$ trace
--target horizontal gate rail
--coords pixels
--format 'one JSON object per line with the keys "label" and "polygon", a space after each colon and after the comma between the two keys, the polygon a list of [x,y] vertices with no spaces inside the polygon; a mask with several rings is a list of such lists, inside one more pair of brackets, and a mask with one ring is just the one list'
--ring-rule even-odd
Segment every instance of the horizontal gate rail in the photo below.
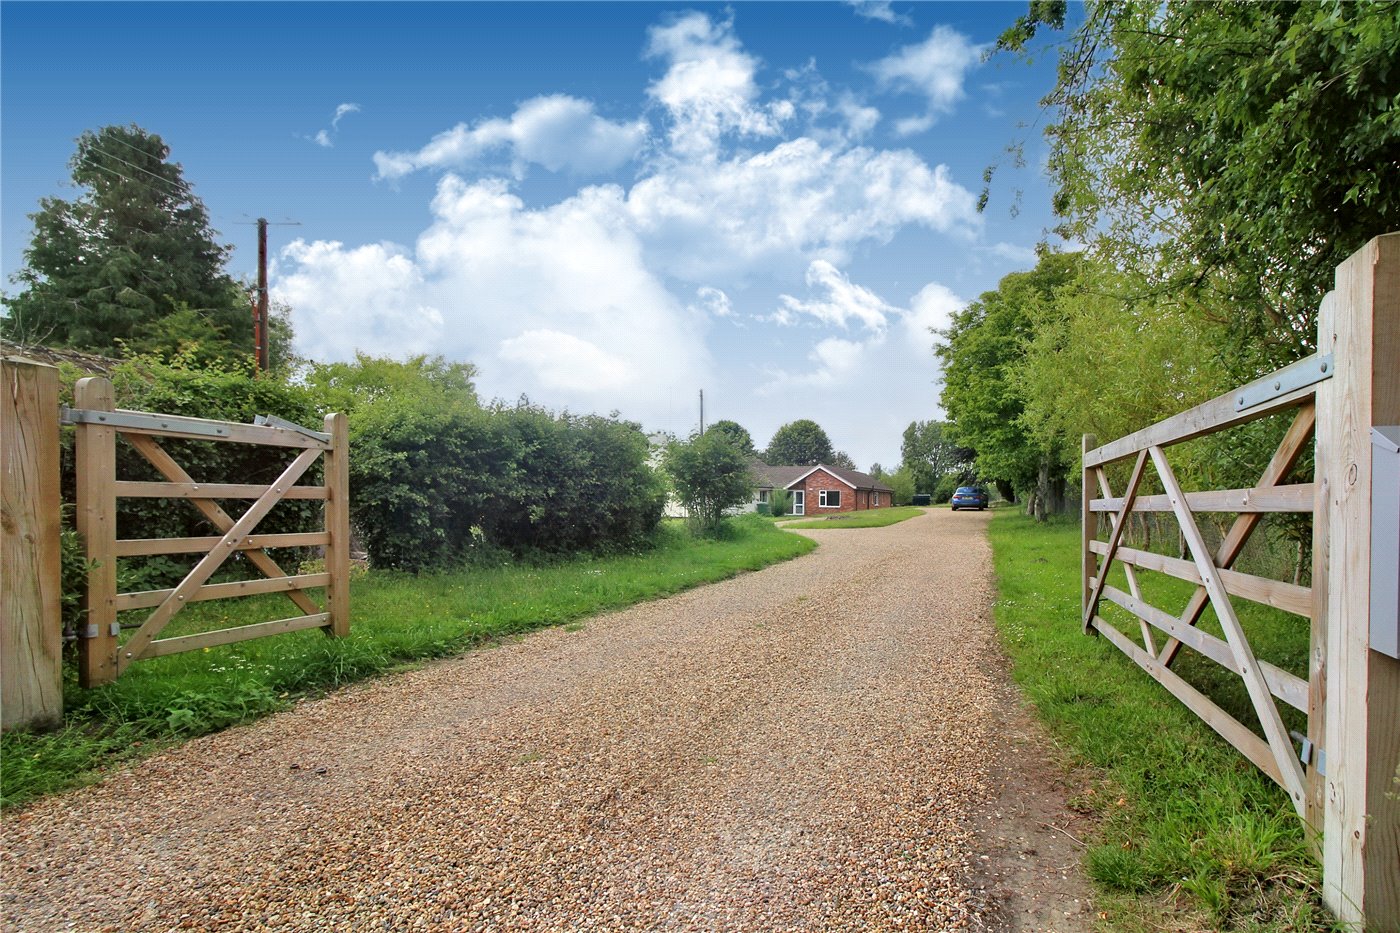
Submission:
{"label": "horizontal gate rail", "polygon": [[[1232,595],[1308,618],[1312,615],[1313,592],[1311,588],[1223,568],[1218,571],[1227,592]],[[1156,571],[1201,586],[1203,581],[1194,562],[1133,548],[1119,547],[1117,558],[1123,565]],[[1105,554],[1108,548],[1103,542],[1091,541],[1090,550],[1096,554]]]}
{"label": "horizontal gate rail", "polygon": [[[1311,483],[1230,490],[1218,490],[1186,493],[1186,503],[1193,512],[1250,513],[1310,513],[1314,510],[1315,486]],[[1132,508],[1132,512],[1173,512],[1169,497],[1164,495],[1138,496]],[[1094,512],[1116,512],[1121,510],[1122,498],[1098,498],[1090,501],[1090,510]]]}
{"label": "horizontal gate rail", "polygon": [[[117,497],[134,498],[180,498],[209,500],[218,499],[256,499],[266,491],[266,485],[225,483],[221,484],[210,483],[152,482],[118,481],[114,484]],[[295,485],[282,494],[284,499],[307,500],[326,500],[329,494],[327,487]]]}
{"label": "horizontal gate rail", "polygon": [[[248,580],[204,585],[187,597],[186,602],[198,602],[296,590],[325,587],[330,581],[330,574],[325,572],[256,580]],[[175,590],[171,589],[165,589],[117,594],[114,600],[117,610],[122,611],[156,607]]]}
{"label": "horizontal gate rail", "polygon": [[[114,550],[117,557],[146,556],[174,554],[206,553],[223,541],[222,536],[160,539],[117,539]],[[294,533],[247,535],[231,546],[236,551],[258,551],[268,548],[275,548],[323,546],[330,542],[329,534],[325,532]]]}

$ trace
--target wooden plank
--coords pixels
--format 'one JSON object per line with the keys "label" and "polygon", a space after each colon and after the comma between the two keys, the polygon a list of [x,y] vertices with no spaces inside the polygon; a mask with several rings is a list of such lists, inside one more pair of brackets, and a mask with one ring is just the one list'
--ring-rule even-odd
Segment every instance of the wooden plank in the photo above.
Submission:
{"label": "wooden plank", "polygon": [[1101,618],[1095,617],[1094,628],[1105,636],[1258,768],[1276,782],[1283,786],[1282,777],[1269,745],[1177,675],[1135,644],[1113,626]]}
{"label": "wooden plank", "polygon": [[[125,439],[152,464],[165,478],[173,483],[197,485],[189,475],[153,438],[137,435],[130,435]],[[190,501],[222,534],[234,526],[234,519],[214,502],[196,498]],[[261,550],[244,551],[246,560],[267,577],[276,578],[288,576],[272,558]],[[305,614],[314,614],[321,611],[319,606],[305,594],[297,590],[288,591],[288,598]],[[284,491],[284,496],[297,489],[310,487],[293,486]],[[196,548],[193,553],[203,552],[205,548]],[[267,536],[253,536],[260,540]],[[307,542],[308,547],[318,542]],[[190,553],[177,551],[172,553]]]}
{"label": "wooden plank", "polygon": [[[238,581],[216,584],[206,584],[186,598],[186,602],[196,602],[282,592],[291,590],[324,587],[331,580],[328,573],[316,573],[276,578]],[[115,598],[115,605],[118,611],[156,607],[174,590],[164,589],[118,594]]]}
{"label": "wooden plank", "polygon": [[[1313,598],[1310,588],[1235,571],[1220,569],[1220,576],[1230,594],[1307,618],[1311,618]],[[1194,562],[1121,546],[1117,558],[1123,564],[1164,573],[1170,576],[1200,585],[1203,581]],[[1097,540],[1091,545],[1097,553],[1102,553],[1106,546]]]}
{"label": "wooden plank", "polygon": [[[257,499],[267,490],[268,486],[259,484],[118,481],[115,485],[118,498],[174,498],[197,499]],[[283,499],[308,500],[323,500],[327,498],[327,489],[322,486],[294,486],[284,494]]]}
{"label": "wooden plank", "polygon": [[1115,554],[1121,542],[1126,526],[1126,516],[1131,509],[1144,471],[1147,457],[1146,452],[1141,452],[1137,459],[1125,493],[1124,504],[1114,521],[1103,563],[1098,572],[1098,581],[1090,596],[1083,620],[1083,625],[1086,632],[1090,629],[1093,616]]}
{"label": "wooden plank", "polygon": [[0,728],[51,728],[62,722],[61,528],[58,404],[60,375],[55,367],[18,357],[0,359],[0,549]]}
{"label": "wooden plank", "polygon": [[[84,423],[75,427],[76,514],[77,529],[84,542],[86,558],[91,565],[84,597],[84,621],[79,632],[79,677],[81,686],[89,688],[114,681],[118,673],[116,658],[117,647],[116,614],[113,601],[116,591],[116,499],[113,489],[116,465],[115,454],[116,435],[112,428]],[[108,379],[99,376],[80,379],[74,389],[75,404],[88,410],[111,410],[114,405],[113,387]]]}
{"label": "wooden plank", "polygon": [[[1124,568],[1124,573],[1129,585],[1130,591],[1135,598],[1142,599],[1142,595],[1135,568],[1130,564],[1121,562]],[[1106,470],[1102,467],[1097,467],[1092,470],[1102,494],[1107,497],[1112,497],[1112,489]],[[1150,625],[1145,622],[1140,622],[1140,629],[1145,649],[1154,656],[1156,651]],[[1090,551],[1097,542],[1090,542]],[[1118,520],[1117,516],[1112,516],[1115,524]]]}
{"label": "wooden plank", "polygon": [[146,645],[138,661],[182,652],[235,643],[247,640],[328,625],[329,613],[320,613],[311,615],[241,626],[202,633],[155,640]]}
{"label": "wooden plank", "polygon": [[[1097,539],[1098,521],[1097,516],[1088,507],[1092,497],[1092,485],[1093,471],[1086,466],[1082,472],[1081,486],[1082,494],[1081,523],[1081,620],[1088,614],[1092,585],[1090,581],[1097,573],[1097,561],[1091,550],[1091,544]],[[1096,435],[1086,434],[1082,438],[1081,453],[1085,454],[1097,445]]]}
{"label": "wooden plank", "polygon": [[[1105,598],[1184,643],[1237,675],[1239,671],[1229,644],[1197,628],[1182,625],[1176,617],[1112,586],[1104,588]],[[1306,712],[1308,705],[1308,682],[1261,659],[1259,664],[1272,694],[1296,709]]]}
{"label": "wooden plank", "polygon": [[[1329,486],[1333,468],[1329,466],[1332,455],[1324,441],[1326,431],[1319,429],[1314,451],[1314,485],[1317,491],[1312,531],[1312,572],[1313,614],[1310,629],[1309,677],[1310,684],[1307,735],[1314,749],[1321,751],[1327,748],[1325,728],[1327,672],[1326,656],[1328,608],[1330,499]],[[1326,803],[1326,781],[1316,755],[1304,768],[1308,786],[1308,805],[1305,817],[1307,840],[1320,865],[1323,859],[1322,842]],[[1333,354],[1336,306],[1336,292],[1328,292],[1320,303],[1318,318],[1318,353]],[[1320,386],[1316,402],[1320,411],[1327,402],[1329,389]]]}
{"label": "wooden plank", "polygon": [[1161,447],[1153,446],[1148,450],[1168,496],[1172,499],[1179,525],[1203,579],[1203,583],[1231,649],[1268,743],[1277,762],[1277,771],[1281,773],[1281,784],[1289,794],[1300,817],[1304,815],[1304,776],[1290,738],[1257,662],[1209,551],[1192,514],[1186,505],[1184,495]]}
{"label": "wooden plank", "polygon": [[[1315,495],[1313,483],[1270,487],[1192,492],[1186,494],[1186,502],[1193,512],[1228,513],[1309,513],[1313,511]],[[1165,495],[1141,496],[1134,503],[1133,512],[1172,512],[1170,499]],[[1115,512],[1121,509],[1122,500],[1118,498],[1096,498],[1090,503],[1094,512]]]}
{"label": "wooden plank", "polygon": [[[1099,466],[1125,458],[1153,446],[1167,446],[1210,434],[1310,402],[1318,388],[1315,384],[1286,393],[1267,403],[1237,413],[1234,407],[1240,389],[1234,390],[1202,404],[1102,446],[1084,455],[1084,465]],[[1273,377],[1266,376],[1243,388],[1265,383]]]}
{"label": "wooden plank", "polygon": [[1323,898],[1344,924],[1364,925],[1367,930],[1400,930],[1400,797],[1393,782],[1400,764],[1400,662],[1369,648],[1372,514],[1372,465],[1371,426],[1400,424],[1400,233],[1374,238],[1337,268],[1333,330],[1336,376],[1319,395],[1319,446],[1326,449],[1325,485],[1329,512],[1328,618],[1326,638],[1326,782],[1323,843]]}
{"label": "wooden plank", "polygon": [[[114,543],[115,556],[124,557],[188,553],[207,553],[225,539],[217,536],[159,539],[120,539]],[[245,537],[232,549],[247,554],[263,549],[277,547],[300,547],[323,546],[329,542],[329,535],[323,531],[295,533],[251,535]]]}
{"label": "wooden plank", "polygon": [[[1298,411],[1255,488],[1265,488],[1279,484],[1290,472],[1314,431],[1317,411],[1315,404],[1309,403]],[[1237,517],[1224,537],[1215,557],[1215,563],[1218,568],[1227,569],[1233,566],[1263,517],[1257,513],[1243,513]],[[1196,625],[1208,601],[1207,591],[1202,586],[1193,593],[1180,617],[1186,625]],[[1169,667],[1173,661],[1178,647],[1177,641],[1169,640],[1157,659]]]}
{"label": "wooden plank", "polygon": [[325,432],[331,435],[332,443],[324,468],[326,485],[330,491],[325,507],[325,525],[329,539],[324,551],[326,569],[331,577],[327,591],[327,605],[332,622],[327,632],[337,637],[348,636],[350,628],[350,552],[349,453],[348,420],[344,413],[335,413],[325,417]]}
{"label": "wooden plank", "polygon": [[[150,427],[119,426],[115,429],[124,435],[138,435],[180,438],[216,442],[227,442],[306,449],[327,450],[330,444],[292,430],[272,426],[252,425],[122,409],[114,409],[115,414],[154,419]],[[75,408],[88,408],[75,400]]]}
{"label": "wooden plank", "polygon": [[272,485],[266,494],[250,506],[213,548],[174,589],[118,652],[118,671],[124,670],[136,658],[140,657],[149,643],[153,640],[183,606],[186,600],[240,547],[244,545],[252,530],[280,500],[281,493],[295,483],[322,453],[320,449],[307,449],[297,456]]}

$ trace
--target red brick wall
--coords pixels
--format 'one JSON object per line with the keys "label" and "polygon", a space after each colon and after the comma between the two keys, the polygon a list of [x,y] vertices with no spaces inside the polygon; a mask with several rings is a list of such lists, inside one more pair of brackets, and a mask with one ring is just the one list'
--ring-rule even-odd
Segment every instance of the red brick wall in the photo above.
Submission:
{"label": "red brick wall", "polygon": [[[856,510],[856,491],[847,484],[822,470],[818,470],[806,478],[801,485],[793,488],[801,488],[806,490],[806,514],[811,515],[833,514]],[[841,504],[839,508],[824,507],[820,505],[820,494],[821,489],[835,489],[841,492]]]}
{"label": "red brick wall", "polygon": [[[818,470],[807,477],[802,483],[790,488],[805,491],[805,506],[807,515],[833,514],[874,508],[871,501],[872,494],[870,490],[857,490],[823,470]],[[835,489],[841,492],[841,504],[839,508],[821,507],[819,494],[821,489]],[[881,491],[880,496],[879,508],[891,507],[893,503],[890,492]]]}

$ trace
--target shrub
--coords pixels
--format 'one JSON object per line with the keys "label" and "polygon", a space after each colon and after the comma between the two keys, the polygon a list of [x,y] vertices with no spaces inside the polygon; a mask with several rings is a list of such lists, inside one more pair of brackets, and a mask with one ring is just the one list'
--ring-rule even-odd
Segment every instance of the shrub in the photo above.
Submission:
{"label": "shrub", "polygon": [[775,488],[770,495],[770,504],[771,514],[776,517],[786,515],[790,511],[791,503],[791,496],[788,490]]}
{"label": "shrub", "polygon": [[672,444],[666,455],[665,466],[678,494],[689,513],[692,529],[699,533],[714,534],[719,531],[725,510],[748,502],[753,493],[754,480],[748,459],[724,434],[707,434],[692,438],[689,442]]}
{"label": "shrub", "polygon": [[958,474],[949,474],[940,478],[933,494],[934,502],[944,504],[949,502],[959,486],[963,485],[963,478]]}

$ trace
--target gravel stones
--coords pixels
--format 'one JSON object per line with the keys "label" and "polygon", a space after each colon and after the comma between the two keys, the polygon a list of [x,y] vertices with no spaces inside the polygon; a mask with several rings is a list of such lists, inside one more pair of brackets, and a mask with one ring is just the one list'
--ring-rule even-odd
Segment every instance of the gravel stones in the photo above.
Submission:
{"label": "gravel stones", "polygon": [[100,785],[42,801],[4,819],[2,913],[7,927],[25,930],[977,930],[1004,926],[981,881],[976,822],[1000,789],[988,785],[989,765],[1010,747],[1001,737],[1012,709],[990,621],[990,575],[984,516],[936,512],[886,528],[811,532],[822,547],[799,560],[588,621],[581,631],[553,630],[346,690],[256,723],[195,741],[112,774]]}

